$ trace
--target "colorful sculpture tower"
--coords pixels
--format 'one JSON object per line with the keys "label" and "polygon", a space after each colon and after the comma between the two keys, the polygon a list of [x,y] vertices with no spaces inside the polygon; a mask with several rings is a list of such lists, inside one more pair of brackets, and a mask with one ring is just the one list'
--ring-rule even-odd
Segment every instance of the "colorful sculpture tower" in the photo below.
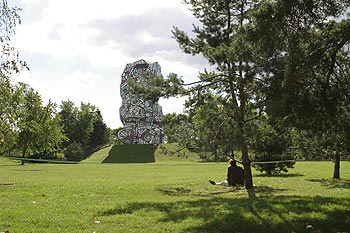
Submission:
{"label": "colorful sculpture tower", "polygon": [[128,82],[131,79],[142,85],[147,85],[142,75],[143,74],[152,73],[158,76],[162,76],[160,66],[157,62],[150,64],[143,60],[140,60],[133,63],[127,64],[123,72],[120,88],[120,92],[122,99],[122,105],[120,108],[120,118],[124,126],[118,133],[118,138],[123,142],[127,144],[158,144],[162,143],[162,129],[160,126],[160,122],[163,116],[161,107],[157,102],[153,102],[145,99],[141,96],[130,93],[130,88]]}

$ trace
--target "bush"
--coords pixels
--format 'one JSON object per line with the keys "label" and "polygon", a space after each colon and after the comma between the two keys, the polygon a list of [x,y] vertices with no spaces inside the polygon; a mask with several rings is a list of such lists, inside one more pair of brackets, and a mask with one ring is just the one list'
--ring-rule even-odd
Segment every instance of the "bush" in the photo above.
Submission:
{"label": "bush", "polygon": [[80,143],[74,142],[70,144],[69,144],[64,154],[65,154],[66,159],[70,161],[79,161],[83,159],[83,157],[84,151]]}
{"label": "bush", "polygon": [[[289,147],[290,141],[289,135],[283,132],[279,132],[273,128],[269,125],[264,125],[258,129],[254,136],[251,147],[255,153],[254,157],[254,161],[259,162],[280,161],[289,160],[293,160],[293,157],[287,153]],[[284,172],[288,172],[288,168],[293,168],[295,163],[296,162],[277,162],[273,163],[258,163],[253,165],[258,171],[263,172],[269,175]]]}

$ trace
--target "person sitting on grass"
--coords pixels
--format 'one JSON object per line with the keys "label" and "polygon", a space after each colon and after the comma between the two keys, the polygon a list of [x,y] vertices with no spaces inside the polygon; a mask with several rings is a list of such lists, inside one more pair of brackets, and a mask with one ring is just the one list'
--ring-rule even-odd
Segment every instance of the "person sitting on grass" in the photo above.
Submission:
{"label": "person sitting on grass", "polygon": [[219,182],[216,182],[212,180],[209,180],[209,182],[213,185],[233,186],[240,185],[244,185],[244,169],[236,165],[236,161],[232,159],[231,159],[228,161],[229,165],[227,173],[227,179],[223,181]]}

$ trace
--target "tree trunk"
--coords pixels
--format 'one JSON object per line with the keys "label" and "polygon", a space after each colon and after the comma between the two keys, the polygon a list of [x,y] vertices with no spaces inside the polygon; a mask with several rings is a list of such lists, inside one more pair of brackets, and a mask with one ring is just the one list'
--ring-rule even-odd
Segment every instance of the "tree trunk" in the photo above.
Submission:
{"label": "tree trunk", "polygon": [[[22,158],[25,158],[26,150],[27,149],[23,149],[22,154]],[[21,160],[21,165],[24,165],[24,160]]]}
{"label": "tree trunk", "polygon": [[245,185],[246,189],[251,189],[253,188],[253,184],[251,168],[251,162],[249,158],[247,142],[246,143],[246,138],[243,127],[240,130],[241,147],[242,157],[242,161],[244,169],[244,171]]}
{"label": "tree trunk", "polygon": [[243,149],[242,147],[242,157],[244,169],[245,183],[246,190],[247,189],[251,189],[253,188],[253,184],[251,168],[251,161],[249,160],[247,147],[245,145],[246,149]]}
{"label": "tree trunk", "polygon": [[340,179],[340,154],[337,150],[336,152],[335,157],[334,171],[333,178],[336,179]]}

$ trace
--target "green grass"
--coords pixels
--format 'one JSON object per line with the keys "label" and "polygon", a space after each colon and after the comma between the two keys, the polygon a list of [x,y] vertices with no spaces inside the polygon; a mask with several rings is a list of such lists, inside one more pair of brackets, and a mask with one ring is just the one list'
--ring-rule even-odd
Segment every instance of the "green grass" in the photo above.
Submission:
{"label": "green grass", "polygon": [[108,156],[101,162],[104,163],[150,163],[155,162],[155,160],[154,153],[156,148],[152,145],[146,144],[125,144],[121,145],[113,145],[110,149],[108,153]]}
{"label": "green grass", "polygon": [[[191,152],[186,149],[181,147],[176,144],[163,144],[159,145],[155,151],[152,145],[112,145],[102,149],[94,153],[88,158],[82,161],[81,163],[150,163],[154,162],[158,164],[165,163],[167,164],[172,163],[191,163],[200,161],[196,153]],[[166,148],[167,151],[174,152],[172,153],[164,153],[162,148]]]}
{"label": "green grass", "polygon": [[[296,167],[285,175],[270,177],[260,175],[254,170],[255,193],[247,193],[244,188],[236,188],[213,186],[208,183],[208,179],[221,180],[226,176],[227,163],[188,163],[177,164],[173,161],[149,164],[95,164],[91,163],[81,164],[27,164],[21,167],[17,161],[0,158],[0,232],[73,232],[196,232],[318,232],[350,232],[350,162],[341,162],[341,180],[332,180],[333,162],[297,162]],[[314,229],[305,229],[307,224]],[[98,161],[96,157],[89,157]]]}

